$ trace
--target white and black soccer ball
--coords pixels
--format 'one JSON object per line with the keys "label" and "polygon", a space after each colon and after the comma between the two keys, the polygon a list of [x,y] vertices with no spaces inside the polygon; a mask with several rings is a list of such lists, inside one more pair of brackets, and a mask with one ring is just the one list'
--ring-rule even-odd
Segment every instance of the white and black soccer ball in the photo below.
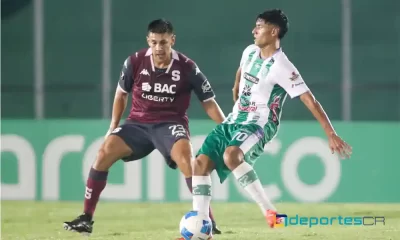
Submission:
{"label": "white and black soccer ball", "polygon": [[212,239],[212,224],[211,220],[207,215],[199,213],[198,211],[190,211],[183,216],[180,222],[180,227],[179,227],[181,235],[185,240],[207,240]]}

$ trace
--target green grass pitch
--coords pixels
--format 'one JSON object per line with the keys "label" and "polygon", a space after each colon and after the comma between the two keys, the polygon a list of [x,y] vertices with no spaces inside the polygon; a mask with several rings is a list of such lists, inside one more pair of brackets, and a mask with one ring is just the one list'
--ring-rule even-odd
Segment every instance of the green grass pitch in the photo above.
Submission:
{"label": "green grass pitch", "polygon": [[[268,227],[257,206],[251,203],[213,203],[213,208],[218,224],[223,231],[223,235],[215,235],[214,240],[266,240],[270,239],[277,240],[353,240],[358,239],[363,240],[374,239],[378,240],[400,239],[400,204],[286,204],[277,204],[279,211],[288,215],[315,216],[385,216],[386,225],[368,226],[343,226],[336,224],[332,226],[315,226],[310,228],[306,226],[292,226],[274,229]],[[89,239],[100,240],[144,240],[175,239],[179,236],[178,229],[179,222],[184,213],[191,209],[191,203],[172,204],[162,203],[124,203],[100,202],[95,217],[94,231]],[[1,239],[6,240],[11,239],[15,240],[24,239],[65,239],[69,240],[76,239],[87,239],[79,234],[65,231],[62,226],[63,221],[72,219],[82,212],[82,203],[60,202],[41,202],[1,201]]]}

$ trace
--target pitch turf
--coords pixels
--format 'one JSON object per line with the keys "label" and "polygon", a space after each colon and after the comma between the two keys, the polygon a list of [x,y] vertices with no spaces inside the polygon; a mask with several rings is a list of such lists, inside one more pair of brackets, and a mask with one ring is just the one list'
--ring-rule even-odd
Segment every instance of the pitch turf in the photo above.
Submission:
{"label": "pitch turf", "polygon": [[[333,226],[315,226],[310,228],[305,226],[292,226],[276,229],[269,229],[256,205],[251,203],[237,204],[213,203],[214,210],[219,226],[224,231],[223,235],[218,235],[213,239],[220,240],[266,240],[270,239],[279,240],[298,240],[302,239],[313,240],[321,239],[330,240],[360,239],[364,240],[373,239],[400,239],[400,204],[385,205],[371,204],[277,204],[278,209],[289,216],[298,214],[304,216],[386,216],[386,225],[372,226],[341,226],[337,224]],[[138,239],[145,240],[174,239],[179,236],[178,227],[181,216],[191,207],[190,203],[177,204],[120,203],[101,202],[98,206],[95,218],[94,231],[90,239],[107,240],[116,239]],[[22,202],[2,201],[1,209],[2,239],[85,239],[80,234],[65,231],[62,227],[62,221],[71,220],[79,214],[82,208],[82,203],[58,202]]]}

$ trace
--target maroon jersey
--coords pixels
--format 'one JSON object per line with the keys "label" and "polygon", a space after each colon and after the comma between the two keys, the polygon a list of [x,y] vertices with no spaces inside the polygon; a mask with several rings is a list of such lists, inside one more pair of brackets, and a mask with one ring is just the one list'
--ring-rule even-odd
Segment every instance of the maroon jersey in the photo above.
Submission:
{"label": "maroon jersey", "polygon": [[164,69],[159,69],[154,66],[151,47],[137,52],[127,58],[122,69],[119,81],[119,86],[123,91],[132,93],[132,105],[128,119],[144,123],[156,123],[172,121],[181,123],[188,127],[187,109],[190,103],[191,90],[195,92],[199,100],[204,102],[215,97],[214,93],[207,79],[197,66],[196,63],[184,55],[174,50],[172,52],[172,60],[168,67]]}

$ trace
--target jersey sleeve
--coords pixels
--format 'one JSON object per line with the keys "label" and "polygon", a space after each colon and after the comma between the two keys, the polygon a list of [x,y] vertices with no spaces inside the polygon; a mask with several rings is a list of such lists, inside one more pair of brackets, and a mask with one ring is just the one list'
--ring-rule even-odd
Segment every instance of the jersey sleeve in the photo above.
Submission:
{"label": "jersey sleeve", "polygon": [[189,80],[192,88],[200,101],[203,102],[215,98],[215,95],[213,90],[209,82],[206,77],[200,70],[196,64],[193,64],[189,75]]}
{"label": "jersey sleeve", "polygon": [[133,84],[133,77],[134,79],[133,72],[133,66],[131,61],[131,57],[128,57],[125,61],[121,71],[118,85],[123,91],[127,93],[131,92]]}
{"label": "jersey sleeve", "polygon": [[308,91],[309,91],[309,89],[307,85],[303,79],[301,75],[295,66],[288,60],[287,60],[283,62],[283,63],[280,67],[276,69],[275,76],[275,82],[283,88],[289,95],[292,99],[299,96]]}

